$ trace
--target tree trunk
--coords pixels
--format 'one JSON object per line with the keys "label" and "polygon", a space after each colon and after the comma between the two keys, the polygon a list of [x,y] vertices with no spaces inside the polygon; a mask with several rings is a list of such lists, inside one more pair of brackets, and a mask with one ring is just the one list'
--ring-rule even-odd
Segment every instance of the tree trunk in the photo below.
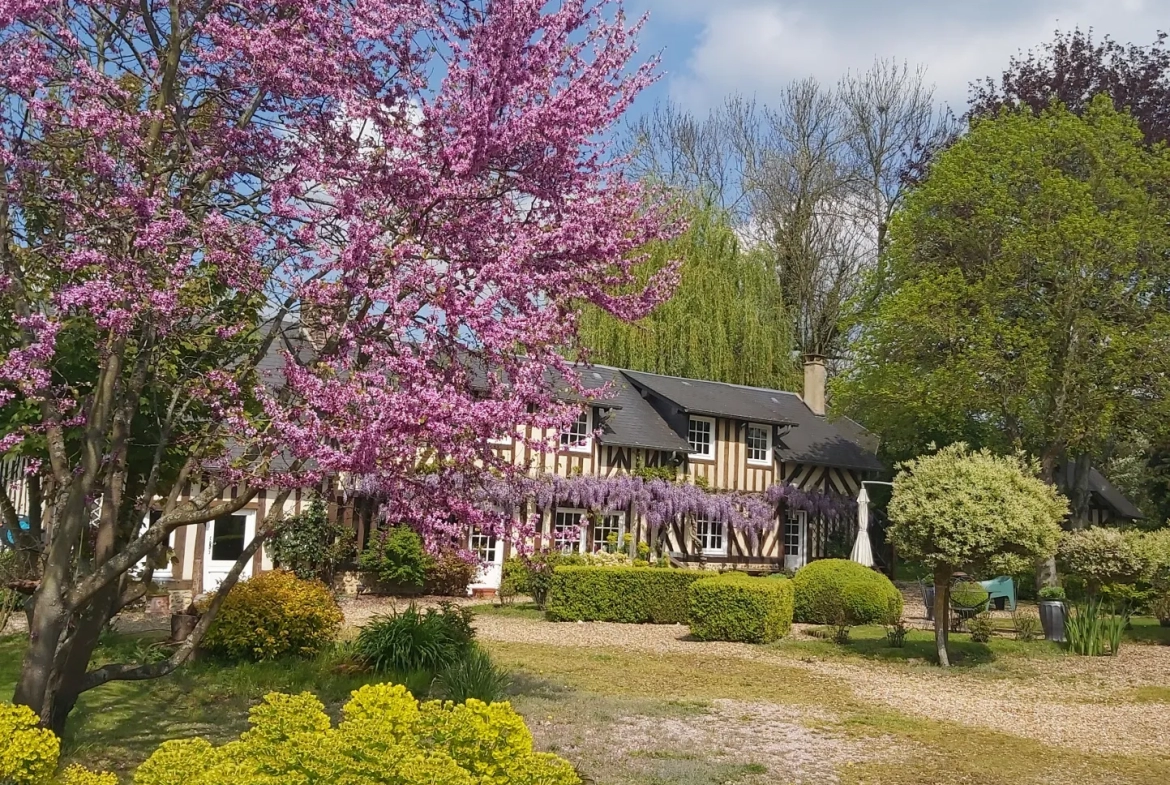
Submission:
{"label": "tree trunk", "polygon": [[1090,525],[1090,508],[1091,493],[1089,485],[1089,480],[1092,467],[1091,457],[1087,453],[1076,456],[1071,484],[1068,490],[1071,511],[1070,522],[1073,529],[1083,529]]}
{"label": "tree trunk", "polygon": [[934,573],[934,585],[935,589],[934,610],[935,640],[939,665],[943,667],[950,667],[948,650],[949,636],[949,592],[951,576],[951,568],[942,566],[937,566]]}
{"label": "tree trunk", "polygon": [[[1037,590],[1047,587],[1053,587],[1058,585],[1058,579],[1055,555],[1052,555],[1040,562],[1037,567],[1035,575],[1035,583]],[[1047,484],[1056,486],[1056,473],[1057,453],[1054,447],[1046,450],[1041,459],[1041,479]]]}

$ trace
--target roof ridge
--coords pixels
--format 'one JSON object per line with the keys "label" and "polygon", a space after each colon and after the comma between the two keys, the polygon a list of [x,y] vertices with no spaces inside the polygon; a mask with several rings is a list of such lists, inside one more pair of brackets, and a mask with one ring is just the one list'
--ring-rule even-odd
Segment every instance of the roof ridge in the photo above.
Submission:
{"label": "roof ridge", "polygon": [[647,372],[595,363],[591,363],[587,365],[582,363],[582,367],[596,367],[623,373],[631,373],[652,376],[660,378],[719,385],[740,389],[752,390],[761,392],[776,393],[793,396],[803,401],[800,395],[793,391],[739,384],[720,381]]}

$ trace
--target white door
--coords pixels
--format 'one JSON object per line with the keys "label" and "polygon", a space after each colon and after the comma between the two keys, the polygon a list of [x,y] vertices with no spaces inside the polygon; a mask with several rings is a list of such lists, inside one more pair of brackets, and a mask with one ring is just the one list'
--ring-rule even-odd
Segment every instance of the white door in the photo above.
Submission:
{"label": "white door", "polygon": [[499,589],[502,581],[502,549],[500,541],[497,537],[476,532],[470,535],[470,550],[477,556],[479,563],[477,574],[469,589]]}
{"label": "white door", "polygon": [[806,552],[807,516],[805,511],[788,511],[785,516],[783,532],[784,562],[785,569],[792,570],[798,569],[806,563]]}
{"label": "white door", "polygon": [[[226,576],[255,534],[255,511],[241,511],[233,514],[222,516],[208,523],[205,539],[206,545],[204,560],[203,591],[214,591]],[[241,580],[251,577],[252,567],[250,560],[239,575]]]}

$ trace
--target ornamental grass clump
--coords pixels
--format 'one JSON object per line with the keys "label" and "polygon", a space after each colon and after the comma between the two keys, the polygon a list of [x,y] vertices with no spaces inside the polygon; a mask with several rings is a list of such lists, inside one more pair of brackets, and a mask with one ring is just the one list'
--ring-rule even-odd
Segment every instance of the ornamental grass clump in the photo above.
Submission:
{"label": "ornamental grass clump", "polygon": [[394,783],[398,785],[580,785],[581,779],[567,761],[552,754],[536,752],[523,718],[507,703],[487,703],[472,698],[463,704],[433,701],[420,703],[402,685],[378,684],[358,688],[341,711],[341,721],[334,727],[321,702],[309,693],[290,695],[271,693],[249,712],[250,728],[235,741],[216,747],[202,737],[164,742],[136,771],[133,785],[219,785],[223,783]]}
{"label": "ornamental grass clump", "polygon": [[446,667],[435,679],[435,687],[439,696],[457,703],[463,703],[470,699],[474,699],[489,703],[504,699],[511,682],[509,674],[493,662],[489,654],[478,645],[473,645],[466,655],[456,662]]}
{"label": "ornamental grass clump", "polygon": [[324,651],[334,643],[343,621],[343,615],[332,592],[320,581],[299,579],[290,571],[274,570],[261,573],[234,586],[225,599],[202,642],[202,647],[211,654],[233,660],[270,661],[285,656],[312,657]]}
{"label": "ornamental grass clump", "polygon": [[465,658],[472,649],[474,633],[471,623],[471,609],[457,607],[451,603],[444,603],[437,608],[420,609],[413,604],[401,612],[376,617],[360,630],[353,651],[359,662],[372,672],[401,674],[423,672],[435,674]]}
{"label": "ornamental grass clump", "polygon": [[1128,614],[1114,612],[1102,600],[1091,599],[1084,603],[1072,604],[1065,618],[1065,635],[1069,650],[1077,655],[1088,656],[1118,655],[1124,632],[1129,620]]}

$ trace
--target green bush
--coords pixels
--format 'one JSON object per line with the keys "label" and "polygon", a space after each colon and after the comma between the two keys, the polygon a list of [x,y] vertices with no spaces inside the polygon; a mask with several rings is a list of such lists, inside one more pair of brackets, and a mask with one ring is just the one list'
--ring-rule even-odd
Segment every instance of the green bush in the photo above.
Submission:
{"label": "green bush", "polygon": [[536,752],[524,720],[506,703],[487,704],[473,699],[463,704],[433,701],[420,703],[402,685],[366,685],[352,693],[350,701],[341,709],[341,722],[334,726],[320,701],[310,694],[290,695],[270,693],[248,713],[251,727],[236,740],[218,747],[199,737],[164,742],[135,772],[134,785],[217,785],[221,783],[393,783],[403,785],[578,785],[582,782],[568,762],[552,754]]}
{"label": "green bush", "polygon": [[381,673],[407,673],[426,671],[434,674],[466,657],[471,650],[474,633],[470,623],[470,610],[446,603],[438,607],[421,611],[413,605],[400,613],[376,617],[360,630],[354,649],[355,656],[370,670]]}
{"label": "green bush", "polygon": [[343,615],[331,591],[321,582],[298,579],[291,571],[275,570],[261,573],[234,586],[225,599],[201,644],[210,653],[236,660],[269,660],[290,655],[304,657],[314,657],[334,642],[343,620]]}
{"label": "green bush", "polygon": [[688,590],[689,619],[691,634],[701,640],[714,640],[756,643],[768,643],[783,637],[790,630],[793,617],[793,589],[791,581],[768,578],[752,578],[740,572],[700,579],[692,583]]}
{"label": "green bush", "polygon": [[430,594],[441,596],[462,597],[467,596],[468,587],[474,578],[478,567],[477,563],[452,548],[442,550],[436,555],[428,556],[425,572],[425,587]]}
{"label": "green bush", "polygon": [[975,615],[966,621],[966,626],[971,638],[971,641],[977,643],[988,643],[993,635],[994,629],[994,625],[991,614],[987,611],[984,611]]}
{"label": "green bush", "polygon": [[706,576],[700,571],[635,566],[623,567],[560,566],[555,569],[548,594],[546,612],[551,621],[603,621],[633,623],[686,623],[688,616],[688,602],[687,591],[691,583]]}
{"label": "green bush", "polygon": [[823,624],[837,623],[837,619],[825,618],[823,608],[843,605],[850,624],[868,624],[879,623],[890,616],[892,606],[901,614],[902,600],[901,593],[886,576],[850,560],[826,559],[812,562],[798,570],[793,578],[794,598],[794,617],[797,622]]}
{"label": "green bush", "polygon": [[387,589],[421,589],[425,586],[430,559],[420,535],[408,526],[396,526],[385,531],[377,532],[372,540],[358,556],[358,568]]}
{"label": "green bush", "polygon": [[1103,585],[1133,583],[1148,572],[1150,556],[1148,541],[1138,532],[1095,526],[1090,528],[1063,533],[1057,555],[1058,562],[1063,571],[1076,575],[1084,580],[1088,597],[1097,597]]}
{"label": "green bush", "polygon": [[319,497],[314,497],[306,509],[300,514],[286,519],[281,523],[271,544],[273,562],[278,566],[290,570],[303,579],[317,579],[329,584],[338,567],[353,558],[355,551],[355,533],[353,528],[338,520],[330,521],[324,501]]}

